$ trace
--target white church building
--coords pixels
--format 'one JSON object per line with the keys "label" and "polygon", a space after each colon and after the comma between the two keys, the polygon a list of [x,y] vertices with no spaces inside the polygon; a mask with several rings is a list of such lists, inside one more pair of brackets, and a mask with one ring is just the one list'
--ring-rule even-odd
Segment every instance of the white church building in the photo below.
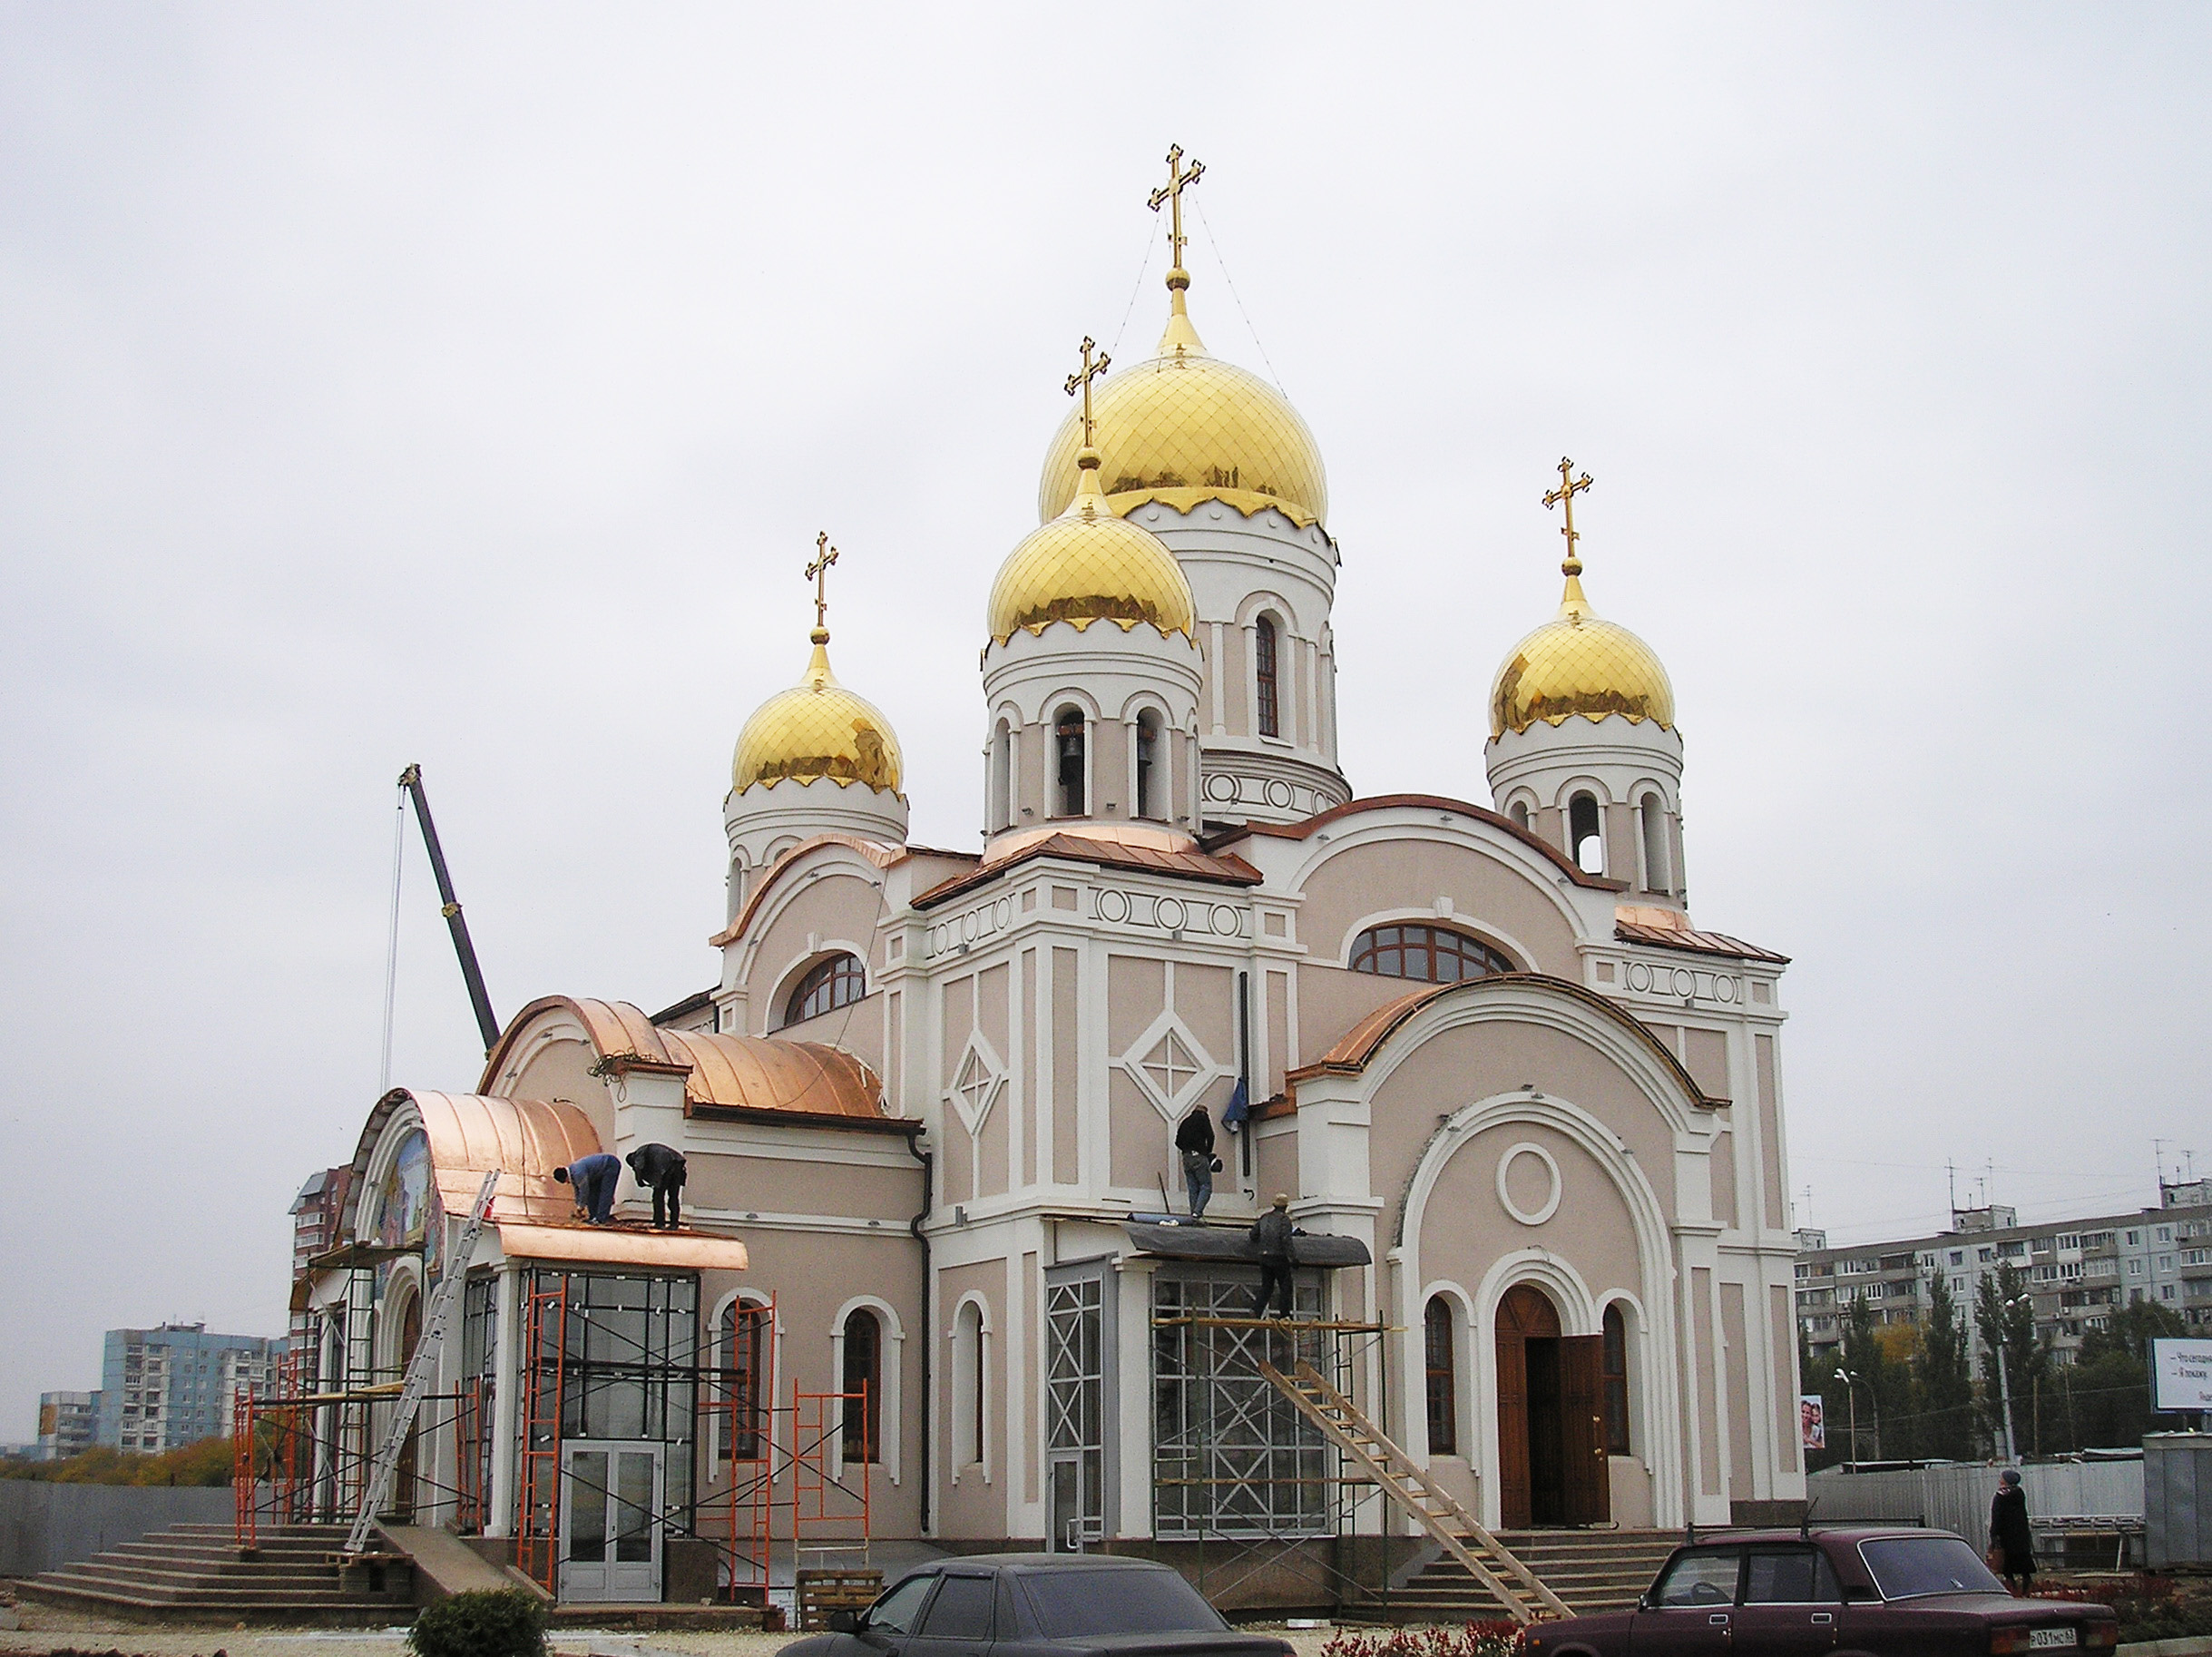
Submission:
{"label": "white church building", "polygon": [[[1166,328],[1152,359],[1070,382],[1082,398],[1044,445],[1037,527],[1008,553],[983,601],[980,732],[981,850],[912,846],[901,745],[883,711],[833,676],[820,609],[804,675],[743,721],[724,803],[729,889],[715,986],[666,1011],[551,995],[514,1015],[468,1093],[397,1089],[377,1103],[359,1139],[343,1236],[300,1293],[324,1389],[397,1378],[439,1272],[468,1274],[436,1383],[451,1419],[411,1451],[397,1505],[505,1551],[566,1599],[695,1597],[736,1583],[765,1551],[900,1537],[954,1547],[1176,1547],[1416,1533],[1257,1371],[1305,1358],[1485,1526],[1676,1527],[1762,1515],[1804,1497],[1779,1039],[1784,957],[1693,923],[1679,802],[1685,753],[1669,680],[1653,650],[1586,599],[1571,515],[1584,480],[1561,470],[1568,555],[1559,612],[1500,652],[1488,708],[1490,799],[1356,795],[1340,765],[1331,607],[1342,557],[1316,440],[1274,386],[1207,352],[1189,312],[1179,225]],[[582,1225],[554,1167],[657,1142],[689,1157],[682,1230],[650,1230],[650,1197],[623,1174],[614,1227]],[[1244,1231],[1280,1191],[1301,1230],[1292,1335],[1249,1316],[1258,1270]],[[1188,1225],[1176,1128],[1202,1104],[1219,1132],[1209,1223]],[[449,1258],[487,1172],[499,1193],[470,1260]],[[329,1447],[308,1478],[342,1507],[345,1475]]]}

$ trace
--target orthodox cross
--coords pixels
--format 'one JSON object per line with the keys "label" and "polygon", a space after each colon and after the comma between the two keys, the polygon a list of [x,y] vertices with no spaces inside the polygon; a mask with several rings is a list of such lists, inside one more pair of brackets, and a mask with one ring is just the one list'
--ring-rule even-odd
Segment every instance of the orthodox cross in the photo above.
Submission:
{"label": "orthodox cross", "polygon": [[1572,507],[1573,495],[1589,490],[1592,481],[1587,472],[1579,477],[1574,476],[1571,460],[1562,457],[1558,466],[1562,481],[1561,488],[1545,493],[1543,503],[1548,508],[1555,505],[1564,505],[1565,521],[1561,533],[1569,541],[1568,563],[1575,566],[1569,574],[1579,574],[1581,564],[1574,547],[1580,534],[1573,528]]}
{"label": "orthodox cross", "polygon": [[1150,207],[1156,212],[1164,202],[1170,205],[1171,228],[1170,231],[1171,264],[1180,270],[1183,264],[1182,252],[1186,239],[1182,228],[1180,196],[1185,188],[1198,181],[1203,176],[1203,162],[1193,161],[1187,170],[1180,167],[1183,152],[1179,145],[1172,145],[1167,154],[1170,177],[1168,183],[1151,192],[1149,199]]}
{"label": "orthodox cross", "polygon": [[826,577],[827,569],[837,562],[837,549],[828,546],[827,531],[817,534],[817,556],[806,566],[805,575],[817,583],[817,631],[826,629]]}
{"label": "orthodox cross", "polygon": [[1111,358],[1105,352],[1100,352],[1094,362],[1092,353],[1096,348],[1093,338],[1086,336],[1080,346],[1083,366],[1081,372],[1070,375],[1065,383],[1065,392],[1072,397],[1081,391],[1082,401],[1083,446],[1087,449],[1094,446],[1094,423],[1091,400],[1091,382],[1108,369]]}

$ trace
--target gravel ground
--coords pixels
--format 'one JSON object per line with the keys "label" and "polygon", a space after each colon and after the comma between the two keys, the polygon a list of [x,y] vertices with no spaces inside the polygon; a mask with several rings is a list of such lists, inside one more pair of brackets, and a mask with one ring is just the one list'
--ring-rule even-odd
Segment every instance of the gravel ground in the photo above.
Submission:
{"label": "gravel ground", "polygon": [[[0,1657],[48,1657],[58,1651],[138,1657],[406,1657],[405,1631],[173,1628],[129,1624],[51,1607],[25,1604],[18,1608],[25,1627],[19,1631],[0,1631]],[[707,1633],[650,1632],[639,1633],[555,1630],[551,1637],[556,1657],[671,1657],[678,1653],[732,1657],[770,1657],[797,1636],[739,1632]],[[1330,1631],[1283,1631],[1279,1626],[1265,1631],[1282,1634],[1297,1647],[1300,1657],[1318,1657]]]}

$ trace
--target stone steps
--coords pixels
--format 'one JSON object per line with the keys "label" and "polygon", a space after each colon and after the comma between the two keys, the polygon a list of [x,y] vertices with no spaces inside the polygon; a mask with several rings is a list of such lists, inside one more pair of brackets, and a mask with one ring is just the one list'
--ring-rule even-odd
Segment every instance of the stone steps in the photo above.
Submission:
{"label": "stone steps", "polygon": [[[1649,1584],[1679,1539],[1677,1533],[1649,1531],[1546,1531],[1497,1533],[1498,1540],[1577,1613],[1587,1614],[1630,1607]],[[1495,1618],[1508,1614],[1492,1593],[1448,1554],[1442,1554],[1391,1589],[1389,1613],[1393,1620],[1449,1622]]]}
{"label": "stone steps", "polygon": [[380,1624],[411,1619],[414,1607],[413,1567],[405,1557],[382,1555],[342,1572],[336,1560],[347,1534],[344,1526],[283,1526],[264,1528],[254,1549],[241,1553],[227,1525],[177,1525],[21,1583],[17,1592],[41,1603],[134,1617],[199,1622],[296,1622],[345,1625]]}

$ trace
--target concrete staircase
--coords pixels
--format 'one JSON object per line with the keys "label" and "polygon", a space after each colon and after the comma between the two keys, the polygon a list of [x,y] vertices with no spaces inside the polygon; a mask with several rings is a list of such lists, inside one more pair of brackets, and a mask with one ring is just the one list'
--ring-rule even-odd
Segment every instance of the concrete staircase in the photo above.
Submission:
{"label": "concrete staircase", "polygon": [[[1531,1530],[1497,1533],[1498,1540],[1578,1615],[1630,1608],[1654,1580],[1660,1565],[1681,1539],[1678,1531],[1582,1530]],[[1451,1623],[1506,1617],[1511,1611],[1447,1553],[1443,1553],[1391,1590],[1387,1613],[1393,1621],[1404,1623]],[[1379,1609],[1373,1601],[1362,1610]]]}
{"label": "concrete staircase", "polygon": [[255,1550],[241,1554],[229,1525],[179,1525],[16,1584],[20,1596],[59,1607],[164,1622],[292,1623],[377,1627],[412,1620],[415,1605],[413,1565],[403,1554],[372,1554],[341,1571],[336,1560],[347,1534],[346,1525],[264,1525]]}

